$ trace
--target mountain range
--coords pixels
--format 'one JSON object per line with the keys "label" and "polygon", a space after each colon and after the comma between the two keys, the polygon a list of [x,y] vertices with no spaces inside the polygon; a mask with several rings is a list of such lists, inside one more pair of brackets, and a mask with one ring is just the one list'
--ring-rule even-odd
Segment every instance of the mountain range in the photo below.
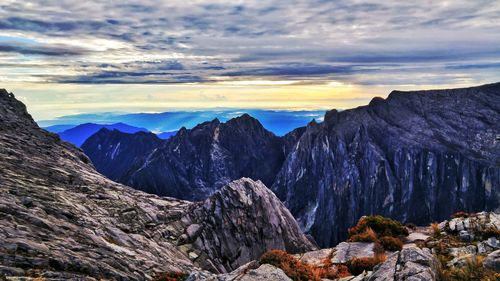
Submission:
{"label": "mountain range", "polygon": [[[62,139],[71,143],[78,147],[79,147],[91,136],[97,132],[102,129],[116,130],[125,133],[150,132],[144,128],[135,127],[124,123],[106,124],[85,123],[78,125],[55,125],[43,128],[49,131],[58,134]],[[161,139],[167,139],[176,134],[176,130],[171,132],[166,132],[158,133],[157,136]]]}
{"label": "mountain range", "polygon": [[[380,214],[406,222],[423,224],[447,218],[456,211],[496,210],[500,205],[499,191],[500,187],[500,83],[470,88],[407,92],[393,91],[387,99],[375,98],[368,105],[340,112],[335,110],[326,112],[323,122],[311,121],[307,126],[298,128],[280,138],[266,130],[255,118],[245,115],[223,122],[216,120],[202,123],[191,129],[183,128],[172,138],[141,150],[120,150],[125,145],[129,147],[143,146],[143,142],[155,142],[151,136],[134,138],[111,131],[102,131],[88,139],[82,147],[100,171],[118,181],[147,192],[190,200],[203,200],[231,181],[243,176],[261,181],[272,189],[297,219],[302,229],[313,236],[320,246],[332,246],[346,238],[347,230],[363,215]],[[118,165],[117,153],[126,153],[126,167]],[[98,167],[118,167],[113,172]]]}
{"label": "mountain range", "polygon": [[134,127],[145,128],[152,132],[171,132],[179,130],[181,127],[192,128],[199,124],[209,120],[217,119],[224,122],[246,113],[256,118],[269,130],[278,136],[282,136],[298,127],[304,126],[313,119],[319,120],[323,118],[325,110],[274,110],[252,109],[223,109],[186,111],[177,111],[157,113],[105,113],[83,114],[63,116],[52,120],[39,120],[37,123],[42,127],[49,129],[56,125],[79,124],[90,123],[105,124],[124,123]]}

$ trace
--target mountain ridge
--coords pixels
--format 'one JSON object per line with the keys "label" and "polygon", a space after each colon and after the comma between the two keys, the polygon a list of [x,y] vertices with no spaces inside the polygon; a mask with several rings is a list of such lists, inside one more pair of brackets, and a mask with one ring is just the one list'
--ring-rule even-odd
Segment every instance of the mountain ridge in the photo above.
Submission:
{"label": "mountain ridge", "polygon": [[393,91],[387,99],[373,98],[369,105],[339,112],[335,110],[327,112],[323,123],[308,127],[285,162],[272,188],[296,217],[304,230],[311,233],[322,246],[335,244],[347,237],[345,232],[334,229],[351,227],[361,215],[379,214],[402,221],[421,224],[444,219],[456,211],[495,210],[499,205],[499,186],[500,170],[499,166],[500,148],[496,133],[500,130],[500,83],[476,87],[457,89],[403,92]]}

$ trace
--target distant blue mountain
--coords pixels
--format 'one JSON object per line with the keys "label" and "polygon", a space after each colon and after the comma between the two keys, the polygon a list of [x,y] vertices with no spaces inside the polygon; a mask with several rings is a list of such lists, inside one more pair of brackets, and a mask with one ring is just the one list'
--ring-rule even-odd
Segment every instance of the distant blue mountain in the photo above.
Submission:
{"label": "distant blue mountain", "polygon": [[56,125],[45,127],[44,129],[50,132],[55,133],[59,133],[72,128],[76,127],[78,125],[70,124],[63,124],[61,125]]}
{"label": "distant blue mountain", "polygon": [[228,120],[246,113],[259,120],[263,125],[267,129],[279,136],[283,135],[298,127],[304,126],[312,120],[322,121],[325,111],[320,110],[312,111],[258,110],[260,109],[222,109],[220,110],[192,111],[181,111],[157,113],[135,113],[131,114],[119,113],[107,113],[85,114],[66,116],[60,117],[54,120],[44,120],[38,122],[40,126],[49,126],[65,124],[76,124],[89,123],[106,124],[122,122],[137,127],[145,128],[153,132],[169,132],[179,130],[181,127],[192,128],[198,124],[218,118],[222,123]]}
{"label": "distant blue mountain", "polygon": [[103,128],[111,130],[117,130],[125,133],[148,132],[148,130],[144,128],[135,127],[123,123],[107,124],[84,123],[75,127],[66,130],[58,133],[61,138],[62,139],[71,143],[79,147],[91,136]]}
{"label": "distant blue mountain", "polygon": [[176,131],[172,131],[168,132],[163,132],[156,135],[161,139],[168,139],[173,136],[178,132]]}

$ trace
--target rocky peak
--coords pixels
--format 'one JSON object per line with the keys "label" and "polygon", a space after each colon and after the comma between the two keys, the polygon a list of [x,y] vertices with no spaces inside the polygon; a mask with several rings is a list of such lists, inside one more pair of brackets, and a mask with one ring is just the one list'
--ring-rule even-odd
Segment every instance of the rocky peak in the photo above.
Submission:
{"label": "rocky peak", "polygon": [[[229,272],[246,263],[261,256],[267,249],[284,249],[292,253],[305,252],[316,247],[304,236],[294,218],[277,197],[260,181],[254,181],[248,178],[243,178],[230,183],[213,194],[210,198],[194,207],[183,220],[191,224],[187,229],[184,242],[193,244],[196,249],[207,255],[206,260],[199,261],[202,266],[211,269],[210,265],[216,265],[217,272]],[[208,259],[212,263],[206,263]]]}
{"label": "rocky peak", "polygon": [[249,130],[266,131],[265,129],[259,121],[253,117],[246,113],[242,115],[231,119],[226,122],[226,125],[230,126],[234,128],[238,128],[241,130]]}

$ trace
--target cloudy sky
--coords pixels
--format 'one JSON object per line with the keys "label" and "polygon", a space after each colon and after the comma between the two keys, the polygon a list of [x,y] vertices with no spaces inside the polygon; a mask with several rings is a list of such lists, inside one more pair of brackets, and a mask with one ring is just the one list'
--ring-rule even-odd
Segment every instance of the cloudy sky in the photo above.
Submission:
{"label": "cloudy sky", "polygon": [[27,103],[36,119],[44,119],[70,114],[107,111],[142,112],[223,107],[231,108],[307,109],[349,108],[367,103],[374,96],[385,96],[393,89],[416,89],[466,86],[500,81],[500,0],[414,1],[328,1],[320,0],[298,1],[217,1],[146,0],[142,1],[54,0],[1,0],[0,5],[0,87],[6,88]]}

